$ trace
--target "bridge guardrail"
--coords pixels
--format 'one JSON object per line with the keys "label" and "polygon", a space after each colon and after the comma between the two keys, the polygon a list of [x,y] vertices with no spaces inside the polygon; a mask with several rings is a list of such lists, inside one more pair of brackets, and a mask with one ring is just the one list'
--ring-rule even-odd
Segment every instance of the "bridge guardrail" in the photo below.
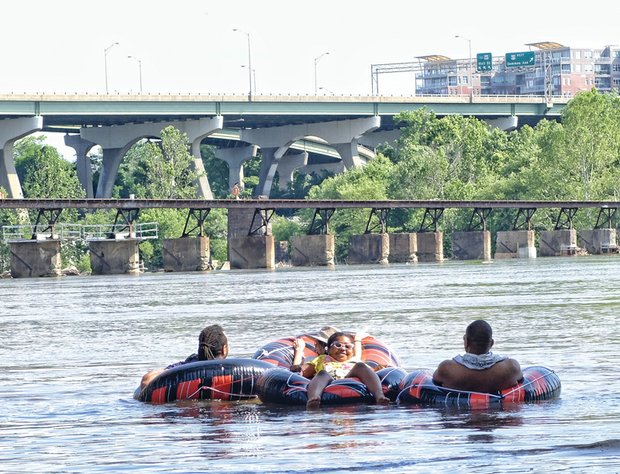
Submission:
{"label": "bridge guardrail", "polygon": [[22,225],[2,226],[2,238],[3,242],[37,240],[82,240],[86,241],[95,240],[120,240],[131,238],[149,240],[158,238],[158,222],[147,222],[145,223],[137,223],[129,227],[125,224],[94,224],[88,225],[64,223],[56,225],[51,231],[48,225]]}

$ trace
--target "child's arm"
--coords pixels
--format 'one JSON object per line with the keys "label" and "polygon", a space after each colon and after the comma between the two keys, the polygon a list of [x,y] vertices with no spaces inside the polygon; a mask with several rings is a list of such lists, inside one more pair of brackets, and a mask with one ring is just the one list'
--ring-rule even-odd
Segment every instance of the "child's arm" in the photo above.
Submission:
{"label": "child's arm", "polygon": [[315,376],[317,372],[317,365],[321,359],[321,355],[311,360],[301,366],[301,375],[307,378],[311,378]]}
{"label": "child's arm", "polygon": [[360,333],[356,333],[354,336],[354,351],[353,358],[357,360],[362,360],[362,340],[369,335],[361,332]]}

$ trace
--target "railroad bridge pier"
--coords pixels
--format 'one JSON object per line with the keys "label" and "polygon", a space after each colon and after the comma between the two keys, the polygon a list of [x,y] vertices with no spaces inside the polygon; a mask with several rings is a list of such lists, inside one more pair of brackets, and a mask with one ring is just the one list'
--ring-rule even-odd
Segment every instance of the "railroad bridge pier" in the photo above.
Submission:
{"label": "railroad bridge pier", "polygon": [[[94,274],[138,273],[143,271],[139,254],[139,244],[144,240],[157,238],[157,223],[138,223],[138,213],[145,208],[176,208],[189,210],[182,236],[163,240],[164,265],[165,271],[205,271],[212,268],[209,240],[204,230],[205,220],[212,208],[226,208],[228,212],[228,246],[230,267],[234,269],[275,269],[275,244],[271,228],[271,218],[278,209],[314,209],[314,217],[305,235],[294,236],[291,240],[291,262],[295,266],[334,265],[335,238],[329,231],[330,218],[340,209],[350,208],[370,211],[365,232],[350,238],[348,264],[438,262],[444,259],[444,234],[441,228],[441,219],[445,208],[470,209],[471,219],[465,231],[454,231],[450,234],[452,258],[466,260],[490,260],[492,236],[487,227],[488,214],[497,209],[517,209],[512,230],[503,230],[496,233],[494,258],[535,258],[539,250],[542,257],[583,254],[577,245],[581,243],[590,254],[618,253],[618,247],[614,218],[620,203],[611,201],[588,202],[502,201],[358,201],[245,199],[208,200],[62,199],[46,200],[0,199],[0,209],[38,209],[36,223],[31,226],[4,226],[3,239],[10,244],[12,274],[17,277],[58,275],[61,267],[60,247],[63,241],[79,238],[88,242],[92,269]],[[117,209],[115,224],[104,226],[78,226],[78,231],[69,224],[56,224],[61,211],[66,208],[79,209]],[[389,229],[389,212],[397,208],[424,209],[422,224],[413,232],[403,229]],[[541,207],[559,209],[554,230],[534,232],[532,218],[536,210]],[[600,208],[595,228],[576,231],[573,226],[573,219],[577,211],[584,208]]]}

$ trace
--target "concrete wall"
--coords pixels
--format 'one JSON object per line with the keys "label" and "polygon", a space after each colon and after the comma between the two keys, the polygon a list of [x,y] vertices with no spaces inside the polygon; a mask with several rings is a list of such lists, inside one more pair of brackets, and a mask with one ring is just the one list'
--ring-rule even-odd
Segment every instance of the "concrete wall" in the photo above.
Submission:
{"label": "concrete wall", "polygon": [[276,268],[275,267],[274,237],[270,235],[254,235],[250,236],[229,238],[229,255],[230,267],[236,269],[257,269],[261,268],[270,269]]}
{"label": "concrete wall", "polygon": [[293,266],[327,266],[334,265],[335,245],[335,239],[333,234],[322,234],[316,235],[295,236],[291,238],[291,262]]}
{"label": "concrete wall", "polygon": [[544,257],[553,256],[574,255],[578,252],[577,241],[577,233],[575,229],[559,229],[557,230],[540,232],[539,247],[539,254]]}
{"label": "concrete wall", "polygon": [[228,210],[228,238],[237,237],[243,237],[248,235],[254,214],[254,209],[239,209],[233,208]]}
{"label": "concrete wall", "polygon": [[443,247],[443,234],[442,230],[437,232],[423,232],[417,233],[417,245],[418,249],[417,254],[419,262],[440,262],[444,260]]}
{"label": "concrete wall", "polygon": [[515,230],[513,231],[501,231],[497,232],[496,248],[495,259],[508,258],[536,258],[535,233],[531,230]]}
{"label": "concrete wall", "polygon": [[389,233],[389,255],[388,260],[392,263],[414,263],[418,261],[417,253],[418,249],[417,244],[417,233]]}
{"label": "concrete wall", "polygon": [[14,278],[35,277],[60,276],[62,264],[61,259],[61,244],[59,240],[51,240],[41,241],[31,240],[20,242],[12,242],[9,244],[11,256],[10,260],[11,276]]}
{"label": "concrete wall", "polygon": [[165,239],[163,243],[163,253],[164,271],[171,272],[206,271],[211,270],[210,261],[210,242],[208,237],[203,236],[197,237],[185,237],[174,239]]}
{"label": "concrete wall", "polygon": [[615,228],[608,228],[604,229],[584,230],[579,231],[579,236],[582,246],[591,254],[601,254],[617,252],[618,248],[617,243],[617,232]]}
{"label": "concrete wall", "polygon": [[491,260],[491,236],[489,231],[468,231],[466,232],[456,232],[452,233],[452,253],[454,258],[458,260]]}
{"label": "concrete wall", "polygon": [[97,275],[110,274],[136,274],[140,272],[140,268],[138,239],[127,239],[125,240],[98,240],[89,242],[90,258],[92,273]]}
{"label": "concrete wall", "polygon": [[387,264],[389,252],[389,237],[387,233],[371,234],[355,235],[350,237],[347,263],[352,264]]}

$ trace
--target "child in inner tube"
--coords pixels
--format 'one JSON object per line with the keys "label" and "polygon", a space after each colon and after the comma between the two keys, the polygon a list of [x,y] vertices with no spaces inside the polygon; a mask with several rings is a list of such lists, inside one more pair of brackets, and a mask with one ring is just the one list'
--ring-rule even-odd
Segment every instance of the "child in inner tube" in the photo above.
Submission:
{"label": "child in inner tube", "polygon": [[378,404],[386,404],[391,401],[384,395],[379,377],[369,366],[359,360],[361,353],[361,335],[352,336],[342,332],[336,332],[329,337],[326,346],[327,353],[319,356],[309,361],[302,366],[301,375],[311,380],[307,387],[307,408],[316,408],[320,406],[321,396],[325,388],[335,379],[354,377],[359,379],[369,390]]}

